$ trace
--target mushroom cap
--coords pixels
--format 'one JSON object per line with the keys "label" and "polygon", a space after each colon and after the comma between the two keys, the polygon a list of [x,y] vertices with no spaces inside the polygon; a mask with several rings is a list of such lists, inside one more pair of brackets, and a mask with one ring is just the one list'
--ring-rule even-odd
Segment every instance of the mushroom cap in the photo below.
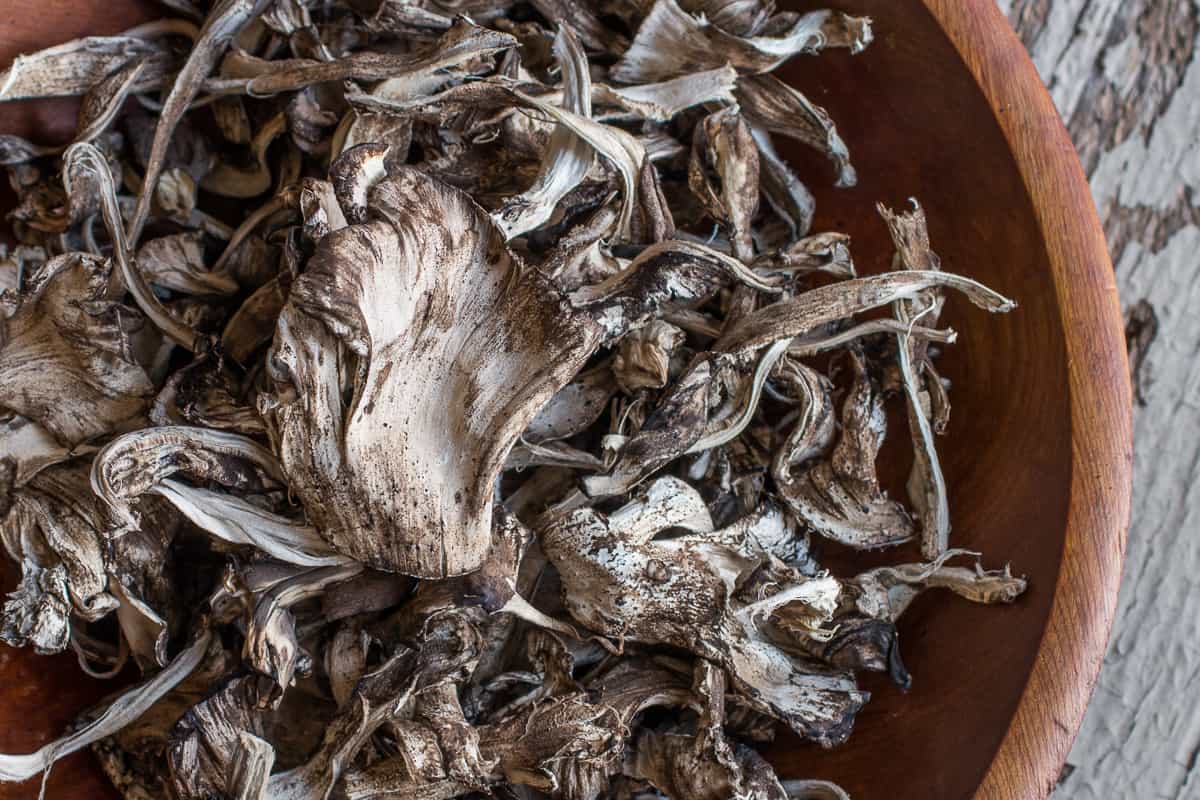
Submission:
{"label": "mushroom cap", "polygon": [[367,221],[334,231],[321,240],[279,321],[271,360],[279,383],[275,398],[264,405],[289,482],[316,527],[336,550],[376,568],[426,578],[442,578],[473,571],[482,565],[491,543],[492,490],[510,448],[543,405],[578,372],[601,341],[601,329],[591,318],[573,309],[543,275],[521,264],[487,214],[466,195],[419,171],[405,167],[370,190]]}

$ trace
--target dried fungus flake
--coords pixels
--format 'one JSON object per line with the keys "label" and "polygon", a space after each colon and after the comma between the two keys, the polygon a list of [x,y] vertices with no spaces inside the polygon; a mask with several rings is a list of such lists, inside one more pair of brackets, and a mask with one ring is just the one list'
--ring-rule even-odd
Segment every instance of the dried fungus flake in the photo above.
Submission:
{"label": "dried fungus flake", "polygon": [[[908,687],[896,622],[918,594],[937,588],[976,603],[1014,603],[1026,581],[955,548],[936,436],[946,433],[951,404],[937,361],[955,335],[935,323],[953,293],[993,313],[1014,308],[1006,297],[940,267],[921,210],[879,211],[896,247],[890,272],[859,275],[848,230],[812,230],[818,198],[859,178],[833,115],[771,73],[794,58],[819,71],[824,49],[860,51],[872,42],[871,20],[830,10],[786,11],[760,0],[668,0],[595,5],[575,0],[216,0],[163,0],[165,18],[113,36],[89,36],[21,57],[0,72],[0,101],[80,97],[72,142],[0,135],[0,159],[17,199],[0,262],[0,537],[21,578],[0,607],[0,640],[47,654],[73,650],[86,674],[107,679],[140,668],[143,680],[87,712],[64,737],[31,754],[0,755],[0,781],[25,781],[88,745],[128,800],[522,797],[579,799],[847,797],[823,780],[781,781],[755,748],[781,727],[825,748],[846,741],[868,696],[858,676],[875,670]],[[867,551],[919,540],[923,557],[835,575],[821,564],[821,539]],[[902,497],[876,466],[892,408],[905,414],[913,465]],[[791,137],[832,165],[828,188],[807,186],[776,144]],[[1143,347],[1153,336],[1152,314],[1135,315],[1129,339]]]}

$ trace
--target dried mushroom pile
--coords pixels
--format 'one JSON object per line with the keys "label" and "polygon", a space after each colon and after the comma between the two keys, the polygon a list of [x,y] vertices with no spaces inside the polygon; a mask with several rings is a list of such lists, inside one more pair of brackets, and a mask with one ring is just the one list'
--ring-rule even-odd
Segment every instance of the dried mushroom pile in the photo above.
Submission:
{"label": "dried mushroom pile", "polygon": [[[836,186],[857,178],[829,115],[770,73],[786,60],[869,45],[870,21],[829,11],[777,12],[769,0],[529,0],[217,0],[163,0],[175,16],[115,36],[85,38],[20,58],[0,75],[0,100],[81,96],[76,135],[66,148],[0,136],[0,157],[18,198],[1,267],[2,542],[22,575],[3,607],[2,639],[48,654],[72,649],[88,674],[142,678],[88,714],[62,739],[33,754],[0,756],[0,779],[23,781],[89,744],[126,798],[678,798],[844,798],[823,781],[780,781],[753,748],[783,728],[824,747],[844,742],[866,697],[854,675],[881,670],[907,686],[894,623],[918,593],[941,587],[977,603],[1012,601],[1025,585],[1008,573],[952,564],[946,493],[935,445],[951,408],[934,357],[954,332],[936,327],[947,289],[992,312],[1014,304],[975,282],[940,270],[920,209],[880,213],[896,244],[891,271],[857,278],[845,234],[812,231],[813,197],[774,148],[786,136],[830,160]],[[888,403],[905,408],[913,458],[906,504],[883,491],[876,470]],[[823,539],[866,550],[919,540],[924,560],[835,577],[816,562]]]}

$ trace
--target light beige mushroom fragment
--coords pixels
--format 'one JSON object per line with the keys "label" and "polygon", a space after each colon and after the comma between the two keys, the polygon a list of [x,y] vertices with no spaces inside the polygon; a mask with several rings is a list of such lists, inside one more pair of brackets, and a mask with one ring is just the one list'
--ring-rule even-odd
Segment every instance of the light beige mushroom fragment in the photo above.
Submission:
{"label": "light beige mushroom fragment", "polygon": [[775,212],[787,226],[792,238],[805,236],[810,230],[815,209],[815,201],[811,193],[777,152],[768,132],[759,126],[751,124],[751,132],[759,148],[760,184],[764,197]]}
{"label": "light beige mushroom fragment", "polygon": [[71,447],[112,432],[143,414],[155,389],[136,345],[144,321],[138,313],[120,303],[120,283],[109,262],[81,253],[70,253],[53,258],[27,278],[14,313],[0,321],[0,381],[9,388],[3,405],[39,425],[65,447]]}
{"label": "light beige mushroom fragment", "polygon": [[181,472],[194,479],[220,483],[233,489],[254,490],[277,484],[282,474],[275,455],[250,439],[230,433],[201,428],[166,426],[126,434],[103,447],[93,462],[91,479],[93,491],[131,524],[136,522],[130,503],[145,492],[160,495],[202,530],[232,544],[251,545],[286,563],[312,567],[343,565],[350,559],[334,554],[313,528],[260,507],[236,495],[190,485],[172,477]]}
{"label": "light beige mushroom fragment", "polygon": [[48,769],[56,761],[116,733],[137,719],[190,674],[203,658],[211,638],[209,630],[203,630],[166,667],[149,680],[119,695],[96,719],[74,732],[47,744],[34,753],[23,755],[0,755],[0,781],[17,782],[26,780]]}
{"label": "light beige mushroom fragment", "polygon": [[[567,126],[559,123],[551,135],[534,184],[526,191],[509,200],[491,216],[508,240],[541,226],[548,220],[563,197],[583,180],[591,168],[594,157],[592,146]],[[555,39],[554,52],[562,74],[564,110],[585,118],[592,114],[591,85],[588,63],[581,44],[570,27],[563,25]]]}
{"label": "light beige mushroom fragment", "polygon": [[[345,115],[335,131],[328,148],[331,158],[335,159],[348,149],[361,144],[375,143],[387,145],[387,166],[394,168],[403,164],[407,159],[412,144],[412,127],[415,120],[411,117],[353,109]],[[347,99],[357,95],[349,92]]]}
{"label": "light beige mushroom fragment", "polygon": [[454,18],[442,4],[427,4],[411,0],[383,0],[369,13],[364,13],[362,21],[367,30],[373,33],[394,35],[418,33],[437,33],[449,28]]}
{"label": "light beige mushroom fragment", "polygon": [[137,60],[117,70],[90,89],[83,97],[77,117],[75,141],[89,142],[98,138],[112,125],[126,100],[134,90],[147,67],[146,60]]}
{"label": "light beige mushroom fragment", "polygon": [[636,137],[620,128],[598,122],[517,90],[512,90],[512,94],[522,104],[545,114],[561,128],[570,131],[601,155],[619,174],[623,191],[620,216],[617,226],[617,237],[627,239],[631,237],[635,211],[639,204],[640,195],[643,190],[643,175],[645,170],[652,167],[648,162],[645,151]]}
{"label": "light beige mushroom fragment", "polygon": [[543,551],[559,571],[563,584],[563,604],[579,624],[616,640],[679,647],[724,666],[750,705],[785,722],[799,734],[826,745],[842,741],[848,735],[854,715],[866,698],[849,676],[796,661],[767,638],[758,626],[774,609],[795,602],[803,603],[817,619],[832,616],[839,587],[834,579],[809,580],[795,573],[798,582],[754,603],[742,605],[733,598],[739,575],[754,568],[756,561],[706,541],[692,541],[686,536],[659,542],[651,540],[648,531],[617,529],[610,519],[591,509],[583,509],[549,520],[540,532]]}
{"label": "light beige mushroom fragment", "polygon": [[160,287],[188,294],[225,296],[237,293],[239,286],[229,274],[210,271],[205,264],[202,233],[193,231],[164,236],[147,241],[139,248],[135,260],[149,282]]}
{"label": "light beige mushroom fragment", "polygon": [[702,15],[717,27],[729,33],[739,36],[750,36],[757,35],[768,25],[775,10],[773,3],[756,0],[682,0],[681,7],[693,14]]}
{"label": "light beige mushroom fragment", "polygon": [[391,95],[399,94],[399,82],[421,85],[431,77],[450,70],[465,61],[498,53],[517,45],[516,39],[510,35],[476,25],[461,17],[442,37],[413,54],[393,54],[369,51],[353,53],[331,61],[300,59],[272,63],[268,70],[247,80],[243,90],[253,96],[261,96],[298,89],[314,84],[347,79],[370,81],[388,80],[392,82]]}
{"label": "light beige mushroom fragment", "polygon": [[629,86],[611,86],[596,82],[592,87],[592,102],[599,106],[611,106],[621,111],[598,114],[603,119],[626,115],[654,122],[667,123],[687,109],[708,104],[732,105],[735,101],[733,92],[737,79],[737,71],[728,65],[718,67],[655,83],[645,83]]}
{"label": "light beige mushroom fragment", "polygon": [[730,34],[707,20],[684,11],[675,0],[657,0],[643,20],[633,42],[610,72],[613,79],[623,83],[645,83],[673,78],[696,71],[730,64],[741,73],[767,73],[795,55],[816,53],[828,47],[845,47],[857,54],[872,41],[870,21],[863,17],[852,17],[836,11],[815,11],[802,15],[779,15],[782,25],[768,34],[745,37]]}
{"label": "light beige mushroom fragment", "polygon": [[621,338],[612,365],[612,372],[619,386],[628,394],[642,388],[661,388],[667,385],[670,358],[686,338],[684,332],[670,323],[655,320]]}
{"label": "light beige mushroom fragment", "polygon": [[218,482],[228,487],[245,490],[261,489],[264,485],[278,485],[283,479],[278,461],[268,449],[248,438],[229,433],[189,426],[161,426],[125,434],[106,445],[97,455],[92,467],[92,484],[98,496],[115,505],[149,491],[157,484],[181,472],[200,480]]}
{"label": "light beige mushroom fragment", "polygon": [[194,27],[164,22],[130,30],[122,35],[88,37],[74,40],[27,55],[19,56],[7,69],[0,73],[0,101],[84,95],[108,77],[132,65],[142,64],[142,73],[137,83],[138,90],[147,90],[163,79],[173,67],[174,59],[162,34],[194,32]]}
{"label": "light beige mushroom fragment", "polygon": [[523,441],[539,444],[571,437],[589,428],[601,416],[618,387],[611,370],[605,366],[583,372],[556,393],[532,420],[522,437]]}
{"label": "light beige mushroom fragment", "polygon": [[275,759],[275,752],[270,743],[250,733],[243,731],[239,733],[239,750],[234,754],[230,782],[232,800],[266,800],[266,791]]}
{"label": "light beige mushroom fragment", "polygon": [[7,492],[20,487],[44,468],[68,460],[87,451],[86,447],[64,447],[42,426],[18,414],[7,412],[0,422],[0,464],[2,491]]}
{"label": "light beige mushroom fragment", "polygon": [[[372,142],[347,148],[330,167],[329,181],[336,204],[344,216],[341,225],[336,222],[336,213],[325,208],[326,198],[321,194],[315,198],[322,217],[329,219],[329,231],[344,227],[344,223],[361,224],[368,220],[368,196],[372,188],[388,175],[386,164],[389,149],[386,145]],[[314,220],[306,218],[306,227],[310,230],[315,242],[320,240],[315,237],[323,238],[319,222],[314,228]],[[306,202],[306,198],[302,192],[302,204]],[[302,212],[307,209],[302,205]]]}
{"label": "light beige mushroom fragment", "polygon": [[698,491],[685,481],[671,476],[666,476],[639,488],[628,502],[608,515],[608,524],[633,541],[648,541],[661,531],[671,528],[681,528],[696,533],[704,534],[712,532],[713,524],[710,513]]}
{"label": "light beige mushroom fragment", "polygon": [[351,697],[354,688],[365,672],[371,639],[359,621],[349,620],[338,627],[329,645],[325,650],[324,667],[330,686],[331,693],[339,708],[344,708]]}
{"label": "light beige mushroom fragment", "polygon": [[588,452],[570,446],[560,441],[540,443],[519,442],[513,446],[505,462],[505,470],[523,470],[539,466],[558,466],[582,470],[599,471],[604,468],[603,462],[596,456]]}
{"label": "light beige mushroom fragment", "polygon": [[851,164],[848,150],[827,112],[790,85],[771,75],[744,76],[739,82],[737,98],[743,112],[750,121],[768,131],[790,137],[819,151],[833,162],[837,171],[836,185],[840,187],[852,187],[858,182],[856,172]]}
{"label": "light beige mushroom fragment", "polygon": [[[259,406],[273,433],[288,481],[322,535],[339,551],[378,568],[427,577],[447,577],[479,568],[490,544],[492,487],[510,447],[545,402],[575,374],[599,343],[600,330],[587,316],[574,312],[537,273],[523,270],[485,214],[463,194],[408,168],[379,183],[370,193],[369,221],[327,235],[294,287],[279,322],[272,358],[277,393]],[[336,358],[358,360],[350,406],[343,407],[335,364]],[[431,258],[441,259],[438,271],[425,268]],[[442,475],[435,485],[427,477]]]}
{"label": "light beige mushroom fragment", "polygon": [[[898,336],[898,360],[905,397],[908,423],[914,451],[914,462],[906,485],[910,501],[919,514],[922,554],[926,559],[935,559],[948,550],[951,526],[947,489],[937,453],[932,422],[922,400],[926,377],[940,388],[940,381],[929,363],[927,341],[905,331]],[[931,248],[924,212],[914,199],[912,211],[898,215],[879,205],[879,211],[890,231],[895,246],[894,269],[940,270],[940,261]],[[893,305],[895,315],[901,325],[911,327],[919,322],[930,327],[936,324],[944,302],[941,292],[930,288],[909,299],[896,301]]]}
{"label": "light beige mushroom fragment", "polygon": [[853,278],[857,276],[849,248],[849,236],[834,231],[804,237],[795,241],[775,253],[765,254],[755,261],[754,268],[766,271],[780,271],[803,275],[815,272],[820,272],[839,278]]}
{"label": "light beige mushroom fragment", "polygon": [[754,257],[751,224],[758,209],[759,187],[759,152],[749,127],[736,108],[727,108],[709,115],[698,125],[694,134],[688,174],[690,189],[700,200],[708,214],[722,225],[731,243],[735,257],[748,264]]}
{"label": "light beige mushroom fragment", "polygon": [[908,298],[925,289],[942,286],[960,291],[974,304],[989,311],[1003,313],[1015,308],[1014,302],[971,279],[949,273],[929,271],[898,271],[887,274],[848,280],[810,290],[788,301],[768,305],[744,317],[734,326],[724,332],[716,344],[716,349],[733,353],[756,349],[779,339],[803,335],[824,324]]}
{"label": "light beige mushroom fragment", "polygon": [[[711,542],[737,551],[746,558],[753,558],[768,554],[790,564],[804,564],[806,568],[811,558],[808,553],[807,535],[800,530],[796,521],[785,509],[783,505],[768,497],[754,510],[725,527],[704,535],[696,535],[691,538],[697,542]],[[808,570],[806,574],[815,574],[817,570]]]}
{"label": "light beige mushroom fragment", "polygon": [[983,604],[1012,603],[1026,590],[1026,579],[1013,576],[1007,566],[1004,570],[986,571],[977,563],[974,569],[947,566],[947,561],[955,557],[976,554],[961,550],[949,550],[937,559],[927,563],[908,564],[879,568],[863,573],[848,583],[852,588],[850,594],[858,611],[873,618],[895,621],[917,596],[927,589],[945,588],[970,601]]}

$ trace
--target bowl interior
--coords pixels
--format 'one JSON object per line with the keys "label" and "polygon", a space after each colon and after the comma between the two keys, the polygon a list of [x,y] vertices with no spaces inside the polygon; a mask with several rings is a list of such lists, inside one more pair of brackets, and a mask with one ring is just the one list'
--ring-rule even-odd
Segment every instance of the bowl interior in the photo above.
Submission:
{"label": "bowl interior", "polygon": [[[846,745],[827,752],[782,737],[769,751],[774,764],[788,777],[818,777],[837,781],[856,798],[968,798],[980,782],[1005,733],[1031,669],[1050,608],[1065,535],[1071,473],[1071,437],[1064,337],[1045,244],[1026,190],[994,114],[959,55],[922,3],[881,0],[838,0],[825,5],[873,17],[876,42],[856,57],[840,52],[793,60],[778,73],[830,112],[849,148],[860,179],[854,189],[828,189],[833,169],[796,145],[785,152],[817,196],[816,230],[835,229],[850,233],[856,263],[864,274],[886,270],[892,253],[887,233],[873,206],[878,201],[897,208],[915,196],[927,212],[933,246],[946,270],[970,276],[1017,300],[1019,308],[1007,315],[990,315],[953,296],[942,320],[959,332],[958,344],[947,347],[939,365],[953,384],[951,427],[938,447],[950,489],[953,546],[982,551],[989,569],[1011,562],[1014,573],[1028,575],[1029,591],[1012,607],[982,607],[939,593],[924,594],[900,621],[902,652],[914,678],[911,690],[904,694],[884,680],[864,680],[873,693]],[[830,559],[836,573],[856,564],[894,562],[901,553]],[[907,434],[902,420],[889,438],[905,442]],[[910,458],[888,465],[906,475]]]}
{"label": "bowl interior", "polygon": [[[856,57],[840,52],[796,59],[777,73],[830,111],[851,151],[860,179],[856,189],[832,189],[832,167],[810,150],[779,142],[818,199],[815,229],[848,231],[860,273],[886,270],[891,249],[875,202],[897,207],[916,196],[927,211],[933,243],[946,269],[973,277],[1016,299],[1021,306],[1009,315],[992,316],[952,297],[943,320],[960,334],[939,363],[952,384],[952,427],[939,446],[950,487],[954,546],[983,551],[988,568],[1008,563],[1031,579],[1028,592],[1014,607],[984,608],[944,595],[926,595],[901,619],[901,643],[914,683],[907,695],[873,675],[863,681],[873,693],[848,744],[827,752],[782,736],[768,751],[783,776],[834,779],[857,798],[967,798],[981,780],[1008,726],[1032,666],[1051,603],[1065,535],[1071,451],[1065,346],[1046,248],[1024,185],[993,114],[967,69],[924,5],[916,0],[838,0],[802,3],[803,9],[830,6],[875,18],[876,43]],[[28,752],[57,735],[76,711],[112,687],[83,677],[69,656],[46,658],[0,646],[0,752]],[[17,50],[0,53],[0,60],[86,32],[117,32],[146,11],[146,5],[119,0],[103,4],[48,0],[42,20],[21,23],[32,32]],[[6,106],[0,131],[29,135],[48,126],[62,139],[71,133],[70,103]],[[56,766],[49,796],[116,797],[85,753]],[[861,556],[827,550],[828,562],[838,574],[916,556],[915,550]],[[0,798],[37,796],[33,782],[19,788],[0,784]],[[901,479],[908,465],[902,446],[889,468]],[[890,439],[907,442],[901,417]]]}

